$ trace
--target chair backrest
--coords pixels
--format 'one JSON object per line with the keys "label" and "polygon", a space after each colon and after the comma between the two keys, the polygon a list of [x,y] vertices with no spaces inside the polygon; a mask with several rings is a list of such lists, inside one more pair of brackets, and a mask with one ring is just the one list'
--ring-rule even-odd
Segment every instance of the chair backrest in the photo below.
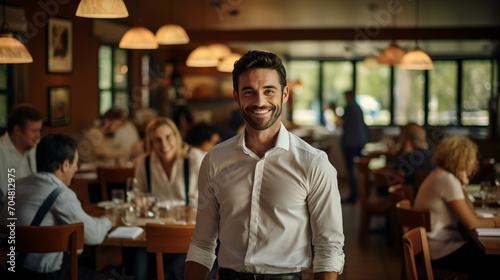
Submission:
{"label": "chair backrest", "polygon": [[414,228],[419,227],[423,227],[426,231],[430,231],[431,229],[430,217],[430,213],[428,209],[419,209],[413,208],[409,200],[408,199],[404,199],[396,204],[396,215],[398,223],[401,225],[403,233],[405,233]]}
{"label": "chair backrest", "polygon": [[[83,249],[84,247],[84,226],[81,222],[79,223],[49,226],[15,226],[15,246],[16,252],[23,253],[40,253],[63,252],[70,252],[70,279],[78,279],[78,250]],[[0,225],[0,232],[5,238],[11,234],[11,228],[7,227],[7,225]]]}
{"label": "chair backrest", "polygon": [[100,185],[101,191],[101,196],[103,201],[109,200],[109,191],[108,186],[113,184],[122,186],[124,190],[127,182],[127,178],[135,176],[135,167],[118,167],[98,166],[96,171]]}
{"label": "chair backrest", "polygon": [[394,212],[396,207],[397,203],[404,199],[407,199],[412,203],[414,199],[413,186],[406,184],[399,184],[389,187],[388,191],[391,204],[394,208]]}
{"label": "chair backrest", "polygon": [[[432,280],[434,279],[431,262],[426,232],[426,229],[423,227],[417,227],[410,230],[403,235],[404,256],[407,279],[410,280],[414,280],[423,279]],[[417,266],[418,261],[423,262],[423,266]],[[418,267],[422,267],[423,270],[418,269]]]}
{"label": "chair backrest", "polygon": [[156,253],[157,279],[164,279],[163,260],[163,253],[187,253],[191,240],[192,235],[194,231],[195,225],[178,225],[162,224],[148,223],[145,225],[146,237],[146,248],[147,252]]}

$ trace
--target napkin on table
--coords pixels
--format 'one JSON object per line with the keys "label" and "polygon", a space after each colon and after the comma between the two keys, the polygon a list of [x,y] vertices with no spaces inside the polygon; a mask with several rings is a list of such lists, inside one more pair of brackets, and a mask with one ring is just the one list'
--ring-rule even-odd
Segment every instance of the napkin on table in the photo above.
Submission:
{"label": "napkin on table", "polygon": [[500,236],[500,228],[476,228],[476,233],[477,231],[478,236]]}
{"label": "napkin on table", "polygon": [[138,237],[143,231],[143,228],[139,227],[122,226],[115,228],[108,236],[108,237],[113,238],[117,238],[134,239]]}

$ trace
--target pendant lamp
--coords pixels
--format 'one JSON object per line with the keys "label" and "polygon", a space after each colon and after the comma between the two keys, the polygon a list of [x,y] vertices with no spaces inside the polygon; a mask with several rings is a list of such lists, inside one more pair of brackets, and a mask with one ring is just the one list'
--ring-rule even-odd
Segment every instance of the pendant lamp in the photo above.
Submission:
{"label": "pendant lamp", "polygon": [[231,51],[227,46],[223,44],[216,43],[208,46],[200,46],[198,47],[190,53],[186,61],[186,65],[190,67],[217,67],[222,59],[230,55]]}
{"label": "pendant lamp", "polygon": [[25,46],[20,41],[13,37],[12,31],[10,32],[8,24],[6,21],[5,3],[3,6],[3,21],[0,33],[0,64],[10,64],[31,63],[33,60],[31,55]]}
{"label": "pendant lamp", "polygon": [[378,63],[383,64],[391,65],[395,65],[399,64],[402,58],[405,54],[405,51],[397,44],[395,40],[392,40],[389,46],[380,52],[378,59]]}
{"label": "pendant lamp", "polygon": [[136,22],[135,26],[128,30],[122,37],[119,43],[119,47],[125,49],[157,49],[159,45],[154,34],[148,29]]}
{"label": "pendant lamp", "polygon": [[125,3],[121,0],[81,0],[79,4],[76,12],[76,16],[80,17],[91,18],[125,18],[129,16]]}
{"label": "pendant lamp", "polygon": [[[418,38],[415,41],[415,48],[411,51],[406,54],[402,59],[399,67],[403,69],[416,70],[433,70],[433,62],[429,55],[420,49],[418,43]],[[417,33],[419,26],[418,22],[419,18],[419,7],[418,0],[415,0],[415,13]]]}
{"label": "pendant lamp", "polygon": [[174,24],[167,24],[160,27],[156,32],[156,38],[159,44],[164,45],[168,45],[185,44],[189,43],[190,40],[185,30],[180,25]]}
{"label": "pendant lamp", "polygon": [[230,73],[232,72],[234,68],[234,64],[237,60],[241,58],[241,55],[236,53],[231,53],[231,54],[225,57],[217,66],[217,70],[221,72]]}

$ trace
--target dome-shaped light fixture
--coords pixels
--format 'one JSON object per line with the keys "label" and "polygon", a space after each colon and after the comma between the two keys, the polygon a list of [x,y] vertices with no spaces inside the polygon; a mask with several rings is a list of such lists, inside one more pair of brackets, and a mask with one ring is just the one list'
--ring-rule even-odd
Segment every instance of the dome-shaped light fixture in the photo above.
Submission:
{"label": "dome-shaped light fixture", "polygon": [[231,53],[231,54],[227,56],[218,64],[217,69],[218,71],[223,72],[230,73],[232,72],[234,68],[234,64],[237,60],[241,58],[241,55],[236,53]]}
{"label": "dome-shaped light fixture", "polygon": [[129,29],[122,37],[119,43],[119,47],[125,49],[158,49],[158,43],[154,34],[148,29],[137,23],[133,28]]}
{"label": "dome-shaped light fixture", "polygon": [[186,65],[190,67],[215,67],[217,66],[219,62],[218,58],[214,57],[212,53],[212,50],[207,46],[199,46],[190,53],[186,61]]}
{"label": "dome-shaped light fixture", "polygon": [[392,40],[388,47],[381,51],[378,58],[378,63],[383,64],[392,65],[390,66],[399,64],[403,56],[404,56],[406,52],[397,44],[395,40]]}
{"label": "dome-shaped light fixture", "polygon": [[399,66],[399,67],[403,69],[418,70],[431,70],[435,67],[433,67],[433,62],[429,55],[428,55],[424,52],[417,46],[416,48],[409,52],[404,55]]}
{"label": "dome-shaped light fixture", "polygon": [[175,24],[167,24],[160,27],[156,32],[156,37],[159,44],[164,45],[168,45],[187,44],[190,40],[184,28],[179,25]]}
{"label": "dome-shaped light fixture", "polygon": [[378,57],[372,54],[367,56],[363,59],[363,63],[365,67],[370,68],[375,68],[381,65],[379,63],[378,61]]}
{"label": "dome-shaped light fixture", "polygon": [[227,45],[218,43],[213,43],[215,44],[210,44],[209,47],[211,49],[212,55],[213,56],[219,60],[219,61],[228,56],[233,52],[231,50]]}
{"label": "dome-shaped light fixture", "polygon": [[129,14],[125,4],[122,0],[81,0],[79,4],[76,12],[76,16],[80,17],[91,18],[125,18],[129,16]]}
{"label": "dome-shaped light fixture", "polygon": [[3,4],[3,21],[0,32],[0,64],[12,64],[31,63],[33,60],[31,55],[25,46],[20,41],[13,37],[12,31],[11,33],[6,19],[5,4]]}
{"label": "dome-shaped light fixture", "polygon": [[[420,49],[418,43],[418,39],[415,39],[415,48],[411,51],[406,54],[403,57],[399,66],[399,67],[403,69],[416,70],[433,70],[433,62],[429,55]],[[419,18],[419,4],[417,0],[415,2],[415,15],[417,31],[419,26],[418,22]]]}
{"label": "dome-shaped light fixture", "polygon": [[190,67],[217,67],[222,59],[230,55],[231,51],[229,47],[223,44],[216,43],[208,46],[200,46],[198,47],[190,53],[186,61],[186,65]]}

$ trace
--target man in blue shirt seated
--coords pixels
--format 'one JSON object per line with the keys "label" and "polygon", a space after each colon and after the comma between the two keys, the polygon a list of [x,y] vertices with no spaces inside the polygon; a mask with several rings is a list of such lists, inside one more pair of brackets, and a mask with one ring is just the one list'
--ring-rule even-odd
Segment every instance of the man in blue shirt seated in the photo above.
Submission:
{"label": "man in blue shirt seated", "polygon": [[[89,245],[100,244],[104,239],[112,226],[110,219],[104,217],[98,218],[92,217],[85,213],[75,193],[68,187],[79,165],[79,156],[76,142],[68,136],[60,134],[48,134],[38,144],[36,154],[37,172],[16,182],[15,189],[16,217],[18,226],[29,226],[43,203],[52,191],[58,188],[62,189],[47,213],[39,225],[46,226],[84,222],[84,243]],[[27,253],[22,264],[17,264],[15,275],[9,275],[10,280],[13,276],[17,279],[57,279],[63,274],[67,273],[63,264],[63,253]],[[8,212],[6,202],[0,214],[0,224],[7,224]],[[43,240],[33,240],[33,242],[43,242]]]}

